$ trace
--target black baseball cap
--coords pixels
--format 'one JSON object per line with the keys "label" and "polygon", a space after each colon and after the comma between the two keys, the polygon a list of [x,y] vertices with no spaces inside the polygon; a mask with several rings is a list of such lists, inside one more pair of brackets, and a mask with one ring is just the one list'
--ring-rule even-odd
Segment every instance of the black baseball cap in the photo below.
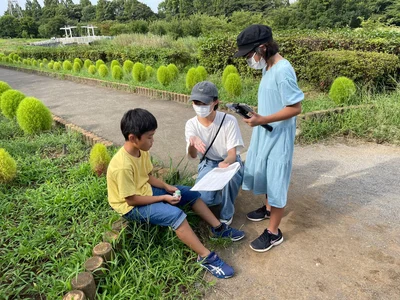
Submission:
{"label": "black baseball cap", "polygon": [[251,25],[242,31],[237,37],[237,41],[238,51],[234,55],[234,57],[242,57],[246,55],[253,50],[262,44],[272,40],[272,30],[269,26],[263,25]]}
{"label": "black baseball cap", "polygon": [[206,104],[213,102],[215,98],[218,98],[218,90],[216,86],[212,82],[208,81],[203,81],[198,83],[193,87],[189,101],[193,101],[193,100],[202,102]]}

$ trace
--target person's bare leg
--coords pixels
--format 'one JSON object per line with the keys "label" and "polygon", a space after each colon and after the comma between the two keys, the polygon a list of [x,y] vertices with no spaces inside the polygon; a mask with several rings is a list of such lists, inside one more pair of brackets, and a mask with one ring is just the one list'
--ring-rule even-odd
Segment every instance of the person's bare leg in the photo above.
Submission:
{"label": "person's bare leg", "polygon": [[268,203],[268,197],[266,194],[266,207],[268,211],[271,211],[271,207]]}
{"label": "person's bare leg", "polygon": [[284,214],[284,208],[281,208],[271,207],[271,211],[269,224],[268,229],[271,233],[276,234],[278,233],[278,230],[279,226]]}
{"label": "person's bare leg", "polygon": [[203,258],[209,256],[210,252],[200,241],[190,226],[187,220],[185,219],[182,223],[175,231],[179,239],[190,248]]}
{"label": "person's bare leg", "polygon": [[193,206],[192,207],[193,211],[197,213],[201,218],[207,222],[210,226],[215,227],[219,226],[221,223],[214,215],[204,202],[200,199],[197,199],[197,200]]}

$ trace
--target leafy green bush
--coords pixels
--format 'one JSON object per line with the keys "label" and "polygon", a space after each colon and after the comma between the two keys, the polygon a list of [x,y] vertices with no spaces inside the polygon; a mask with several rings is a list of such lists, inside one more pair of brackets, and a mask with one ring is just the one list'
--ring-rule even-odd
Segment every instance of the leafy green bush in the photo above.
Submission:
{"label": "leafy green bush", "polygon": [[136,62],[138,63],[135,63],[132,69],[132,76],[135,81],[142,82],[146,80],[147,78],[147,74],[144,66],[142,63]]}
{"label": "leafy green bush", "polygon": [[225,90],[227,91],[228,95],[232,97],[241,95],[242,89],[242,84],[241,77],[236,73],[230,73],[226,78],[224,85]]}
{"label": "leafy green bush", "polygon": [[133,65],[134,65],[132,61],[130,60],[125,60],[123,64],[123,69],[126,74],[130,74],[132,71]]}
{"label": "leafy green bush", "polygon": [[3,114],[3,115],[9,119],[13,119],[15,117],[18,106],[22,100],[26,97],[24,94],[17,90],[15,90],[9,89],[1,94],[0,107]]}
{"label": "leafy green bush", "polygon": [[222,84],[224,85],[226,80],[229,74],[234,73],[239,74],[237,69],[236,67],[232,65],[228,65],[224,70],[222,76]]}
{"label": "leafy green bush", "polygon": [[201,76],[199,72],[197,72],[196,68],[190,68],[187,73],[186,78],[186,88],[190,90],[199,82],[203,80],[202,79]]}
{"label": "leafy green bush", "polygon": [[175,64],[169,64],[167,67],[168,70],[170,74],[171,78],[171,80],[176,80],[178,78],[179,72],[179,71]]}
{"label": "leafy green bush", "polygon": [[96,64],[96,69],[100,69],[99,68],[100,65],[105,64],[103,60],[101,59],[99,59],[97,60],[95,66]]}
{"label": "leafy green bush", "polygon": [[100,66],[98,68],[98,72],[100,76],[104,78],[105,77],[108,75],[109,71],[106,65],[104,64],[100,64]]}
{"label": "leafy green bush", "polygon": [[63,70],[70,71],[71,71],[73,67],[72,63],[68,60],[66,60],[64,61],[62,67],[63,65]]}
{"label": "leafy green bush", "polygon": [[16,113],[17,121],[20,127],[25,133],[30,134],[38,133],[38,132],[51,129],[52,123],[52,116],[50,110],[39,100],[33,97],[27,97],[21,101],[19,105]]}
{"label": "leafy green bush", "polygon": [[0,148],[0,183],[7,183],[12,181],[16,176],[17,170],[17,166],[15,161],[11,156],[4,148]]}
{"label": "leafy green bush", "polygon": [[121,80],[123,77],[123,73],[122,68],[118,65],[114,65],[112,68],[112,78],[117,80]]}
{"label": "leafy green bush", "polygon": [[167,86],[171,81],[170,73],[169,72],[167,67],[165,66],[160,66],[157,71],[157,78],[158,82],[162,84],[163,86]]}
{"label": "leafy green bush", "polygon": [[121,66],[118,60],[112,60],[111,65],[111,70],[115,65],[120,66]]}
{"label": "leafy green bush", "polygon": [[37,67],[38,65],[38,61],[34,59],[32,61],[32,66],[33,66]]}
{"label": "leafy green bush", "polygon": [[335,78],[342,76],[348,77],[354,81],[368,87],[379,88],[386,86],[392,87],[396,85],[395,77],[399,74],[400,68],[400,62],[399,58],[391,54],[373,52],[341,51],[331,50],[333,51],[318,51],[309,53],[309,61],[305,71],[305,76],[308,81],[323,90],[327,90],[333,82]]}
{"label": "leafy green bush", "polygon": [[73,66],[73,70],[75,73],[79,73],[81,69],[81,64],[78,62],[74,62]]}
{"label": "leafy green bush", "polygon": [[48,60],[45,58],[44,59],[43,57],[42,62],[45,67],[48,63]]}
{"label": "leafy green bush", "polygon": [[205,81],[206,80],[208,75],[206,69],[202,66],[198,66],[196,69],[196,71],[200,74],[201,78],[201,81]]}
{"label": "leafy green bush", "polygon": [[42,67],[43,69],[45,65],[43,64],[45,63],[40,63],[39,67],[42,69]]}
{"label": "leafy green bush", "polygon": [[23,63],[24,65],[28,65],[28,60],[27,59],[23,59]]}
{"label": "leafy green bush", "polygon": [[58,62],[54,62],[53,66],[53,70],[58,71],[61,69],[61,63],[57,61]]}
{"label": "leafy green bush", "polygon": [[90,65],[88,69],[88,73],[92,75],[94,75],[96,72],[97,71],[95,66],[94,65]]}
{"label": "leafy green bush", "polygon": [[147,77],[150,78],[154,75],[154,69],[150,66],[146,66],[145,71],[146,69]]}
{"label": "leafy green bush", "polygon": [[83,63],[81,59],[79,58],[74,58],[74,64],[77,63],[81,66],[79,67],[82,68],[83,67]]}
{"label": "leafy green bush", "polygon": [[53,68],[54,63],[53,62],[49,62],[47,65],[48,70],[49,69],[53,69]]}
{"label": "leafy green bush", "polygon": [[2,94],[3,93],[8,90],[11,89],[10,85],[7,83],[3,81],[0,81],[0,98]]}
{"label": "leafy green bush", "polygon": [[[90,154],[89,160],[91,168],[96,175],[100,176],[106,174],[107,168],[110,161],[110,156],[107,150],[106,146],[100,143],[96,143],[92,148]],[[118,66],[116,66],[120,68],[122,67]]]}
{"label": "leafy green bush", "polygon": [[337,105],[350,104],[351,104],[352,100],[353,99],[356,92],[356,87],[353,81],[350,79],[346,77],[338,77],[333,82],[329,92],[329,96]]}
{"label": "leafy green bush", "polygon": [[87,69],[88,70],[91,65],[93,65],[92,61],[89,59],[85,59],[84,64],[85,69]]}

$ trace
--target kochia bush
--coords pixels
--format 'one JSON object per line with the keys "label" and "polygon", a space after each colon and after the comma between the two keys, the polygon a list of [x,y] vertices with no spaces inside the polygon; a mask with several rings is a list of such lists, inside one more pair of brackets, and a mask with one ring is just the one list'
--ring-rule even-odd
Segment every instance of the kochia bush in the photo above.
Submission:
{"label": "kochia bush", "polygon": [[49,62],[47,65],[48,70],[49,69],[53,69],[53,68],[54,63],[53,62]]}
{"label": "kochia bush", "polygon": [[89,160],[91,168],[95,173],[99,176],[106,174],[107,168],[110,161],[110,156],[107,150],[106,146],[100,143],[96,143],[92,148],[90,154]]}
{"label": "kochia bush", "polygon": [[96,61],[96,65],[95,63],[97,69],[99,69],[99,66],[103,64],[105,64],[103,60],[100,59]]}
{"label": "kochia bush", "polygon": [[170,74],[167,67],[165,66],[160,66],[157,71],[157,78],[158,82],[162,84],[163,86],[167,86],[170,82],[171,81]]}
{"label": "kochia bush", "polygon": [[9,119],[13,119],[15,117],[18,106],[22,100],[26,97],[24,94],[17,90],[14,90],[10,89],[1,94],[0,107],[3,114],[3,115]]}
{"label": "kochia bush", "polygon": [[118,65],[114,65],[112,68],[112,78],[117,80],[121,80],[123,77],[123,73],[122,68]]}
{"label": "kochia bush", "polygon": [[71,71],[73,67],[72,63],[68,60],[66,60],[64,61],[62,67],[63,65],[63,70],[70,71]]}
{"label": "kochia bush", "polygon": [[90,65],[88,69],[88,73],[92,75],[94,75],[96,72],[97,71],[95,66],[94,65]]}
{"label": "kochia bush", "polygon": [[206,70],[203,66],[198,66],[196,69],[196,70],[199,74],[201,78],[202,81],[205,81],[207,78],[208,74]]}
{"label": "kochia bush", "polygon": [[202,81],[202,78],[199,72],[197,72],[196,68],[190,68],[186,76],[186,85],[187,89],[191,90],[198,82]]}
{"label": "kochia bush", "polygon": [[16,113],[17,121],[20,127],[25,133],[30,134],[38,133],[38,132],[51,129],[52,123],[52,116],[50,110],[39,100],[33,97],[27,97],[21,101],[19,105]]}
{"label": "kochia bush", "polygon": [[236,67],[232,65],[228,65],[224,70],[223,72],[222,79],[222,84],[224,85],[227,78],[229,74],[234,73],[239,74],[238,71]]}
{"label": "kochia bush", "polygon": [[154,75],[154,69],[150,66],[146,66],[145,71],[146,69],[147,77],[150,78]]}
{"label": "kochia bush", "polygon": [[114,66],[118,65],[116,66],[121,66],[119,62],[120,61],[114,60],[113,59],[110,66],[111,70]]}
{"label": "kochia bush", "polygon": [[12,88],[8,85],[9,84],[3,81],[0,81],[0,95],[1,97],[2,93],[10,89]]}
{"label": "kochia bush", "polygon": [[123,69],[126,74],[130,74],[132,71],[132,70],[134,63],[130,60],[125,60],[123,64]]}
{"label": "kochia bush", "polygon": [[84,65],[85,69],[89,69],[90,66],[93,65],[92,61],[90,59],[86,59],[84,62]]}
{"label": "kochia bush", "polygon": [[53,70],[58,71],[61,69],[61,63],[59,62],[54,62],[53,66]]}
{"label": "kochia bush", "polygon": [[242,90],[242,86],[241,77],[236,73],[230,73],[227,77],[224,84],[224,87],[228,94],[228,95],[232,97],[241,95]]}
{"label": "kochia bush", "polygon": [[0,183],[6,183],[11,181],[15,178],[17,171],[17,166],[15,161],[11,156],[5,149],[1,148],[0,149]]}
{"label": "kochia bush", "polygon": [[136,62],[138,63],[135,63],[132,69],[132,76],[135,81],[142,82],[146,80],[147,78],[147,74],[144,66],[142,63]]}
{"label": "kochia bush", "polygon": [[105,77],[108,75],[109,71],[106,65],[104,64],[100,64],[99,69],[98,67],[98,72],[100,76],[104,78]]}
{"label": "kochia bush", "polygon": [[171,80],[174,80],[178,78],[179,72],[179,71],[175,64],[169,64],[167,67],[168,70],[170,74],[171,78]]}
{"label": "kochia bush", "polygon": [[78,62],[74,62],[73,66],[73,70],[75,73],[79,73],[81,69],[81,64]]}
{"label": "kochia bush", "polygon": [[337,105],[350,104],[353,100],[356,93],[356,86],[352,80],[346,77],[342,76],[335,79],[331,87],[329,92],[329,96]]}
{"label": "kochia bush", "polygon": [[80,63],[79,64],[81,68],[83,67],[83,63],[81,59],[79,58],[75,58],[74,60],[74,64],[76,63]]}

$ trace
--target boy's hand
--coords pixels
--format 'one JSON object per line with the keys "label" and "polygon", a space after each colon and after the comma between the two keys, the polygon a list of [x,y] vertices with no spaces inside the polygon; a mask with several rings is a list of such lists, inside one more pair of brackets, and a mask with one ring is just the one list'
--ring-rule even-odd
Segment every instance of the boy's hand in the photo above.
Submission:
{"label": "boy's hand", "polygon": [[199,137],[195,136],[191,136],[189,139],[190,145],[196,148],[196,150],[203,154],[204,154],[206,150],[205,145],[201,139]]}
{"label": "boy's hand", "polygon": [[180,201],[181,197],[174,197],[171,195],[165,195],[164,198],[165,196],[164,200],[169,203],[169,204],[174,205],[178,204]]}
{"label": "boy's hand", "polygon": [[165,184],[165,188],[164,188],[168,193],[172,194],[177,190],[179,189],[174,186],[167,184]]}

